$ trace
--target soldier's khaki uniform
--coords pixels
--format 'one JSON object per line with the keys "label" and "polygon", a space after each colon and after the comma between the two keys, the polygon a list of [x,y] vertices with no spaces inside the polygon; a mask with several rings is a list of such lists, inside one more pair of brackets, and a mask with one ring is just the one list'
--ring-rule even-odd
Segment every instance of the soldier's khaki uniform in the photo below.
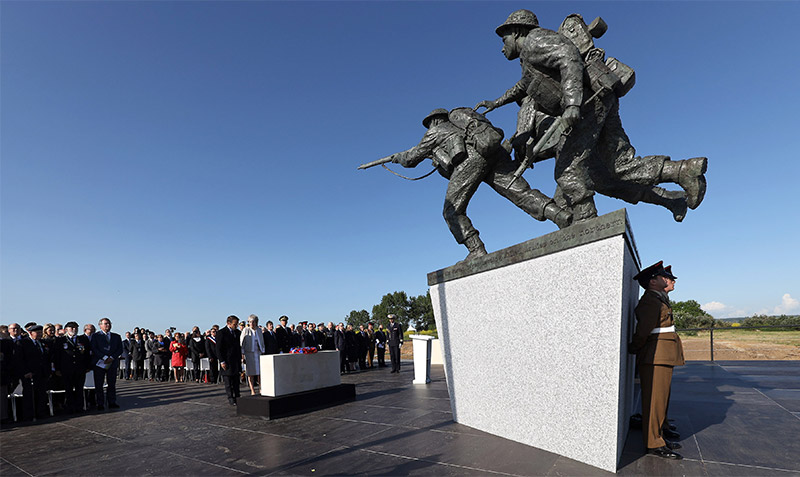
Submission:
{"label": "soldier's khaki uniform", "polygon": [[666,422],[666,413],[669,400],[673,367],[685,364],[681,340],[675,331],[658,333],[659,329],[674,326],[672,310],[666,293],[659,293],[648,289],[641,298],[635,310],[637,324],[630,350],[636,353],[642,392],[642,422],[644,442],[647,449],[659,448],[666,445],[660,431]]}

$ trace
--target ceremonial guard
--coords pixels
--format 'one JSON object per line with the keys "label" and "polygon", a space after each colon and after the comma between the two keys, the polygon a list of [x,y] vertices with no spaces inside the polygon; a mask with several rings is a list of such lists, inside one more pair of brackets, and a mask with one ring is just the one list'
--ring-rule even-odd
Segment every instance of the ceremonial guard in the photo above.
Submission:
{"label": "ceremonial guard", "polygon": [[89,339],[84,335],[77,335],[79,325],[72,320],[65,325],[66,334],[56,338],[53,353],[53,361],[56,373],[61,375],[65,390],[65,411],[70,414],[83,411],[84,406],[83,390],[87,372],[91,367],[91,345]]}
{"label": "ceremonial guard", "polygon": [[388,314],[389,324],[387,328],[388,340],[388,344],[390,352],[390,356],[392,367],[392,373],[400,373],[400,351],[403,341],[403,333],[402,328],[395,320],[396,316],[393,314]]}
{"label": "ceremonial guard", "polygon": [[663,267],[663,261],[659,262],[641,271],[634,278],[645,290],[635,310],[637,321],[634,337],[629,346],[629,351],[636,354],[640,378],[642,397],[642,430],[647,453],[670,459],[682,459],[681,455],[674,451],[682,445],[664,439],[663,428],[667,426],[667,409],[669,401],[673,367],[685,364],[681,341],[676,331],[668,293],[674,290],[676,277],[671,273],[671,267]]}

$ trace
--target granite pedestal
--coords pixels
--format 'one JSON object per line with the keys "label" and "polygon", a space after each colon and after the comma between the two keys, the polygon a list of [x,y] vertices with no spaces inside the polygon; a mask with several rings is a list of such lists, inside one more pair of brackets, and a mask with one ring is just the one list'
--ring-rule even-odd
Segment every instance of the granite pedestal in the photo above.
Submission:
{"label": "granite pedestal", "polygon": [[[567,228],[428,275],[432,301],[444,358],[445,370],[453,415],[456,422],[614,472],[624,445],[633,403],[633,359],[626,349],[635,324],[633,312],[638,299],[638,286],[632,279],[641,266],[626,213],[624,209]],[[477,331],[489,326],[494,331],[488,335]]]}

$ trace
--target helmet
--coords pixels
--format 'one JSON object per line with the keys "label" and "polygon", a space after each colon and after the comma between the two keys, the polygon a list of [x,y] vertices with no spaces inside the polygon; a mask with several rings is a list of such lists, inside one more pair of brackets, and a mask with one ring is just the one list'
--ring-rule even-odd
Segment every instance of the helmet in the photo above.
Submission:
{"label": "helmet", "polygon": [[523,26],[531,28],[531,29],[539,27],[538,19],[534,13],[525,9],[521,9],[511,13],[507,19],[503,24],[496,28],[496,32],[499,36],[503,36],[503,33],[506,28],[512,26]]}
{"label": "helmet", "polygon": [[441,108],[437,108],[428,114],[422,121],[423,126],[427,128],[429,127],[430,121],[433,118],[437,116],[446,116],[449,114],[448,110]]}

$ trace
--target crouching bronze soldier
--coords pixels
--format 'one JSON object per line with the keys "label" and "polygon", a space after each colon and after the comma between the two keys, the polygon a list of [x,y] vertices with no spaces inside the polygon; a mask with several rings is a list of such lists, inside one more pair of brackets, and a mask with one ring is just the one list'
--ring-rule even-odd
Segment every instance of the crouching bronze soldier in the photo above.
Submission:
{"label": "crouching bronze soldier", "polygon": [[458,108],[448,111],[440,108],[434,110],[423,119],[422,124],[428,129],[419,144],[410,149],[359,167],[361,169],[387,162],[394,162],[408,168],[414,167],[426,158],[431,158],[436,170],[449,181],[445,198],[443,214],[450,230],[457,242],[466,246],[469,251],[466,261],[487,254],[478,232],[466,214],[468,204],[481,182],[485,182],[501,195],[509,200],[538,221],[551,220],[561,228],[568,226],[572,219],[571,213],[556,205],[553,199],[531,187],[523,178],[514,179],[516,165],[511,157],[509,143],[503,144],[504,131],[493,126],[483,115],[468,108]]}

